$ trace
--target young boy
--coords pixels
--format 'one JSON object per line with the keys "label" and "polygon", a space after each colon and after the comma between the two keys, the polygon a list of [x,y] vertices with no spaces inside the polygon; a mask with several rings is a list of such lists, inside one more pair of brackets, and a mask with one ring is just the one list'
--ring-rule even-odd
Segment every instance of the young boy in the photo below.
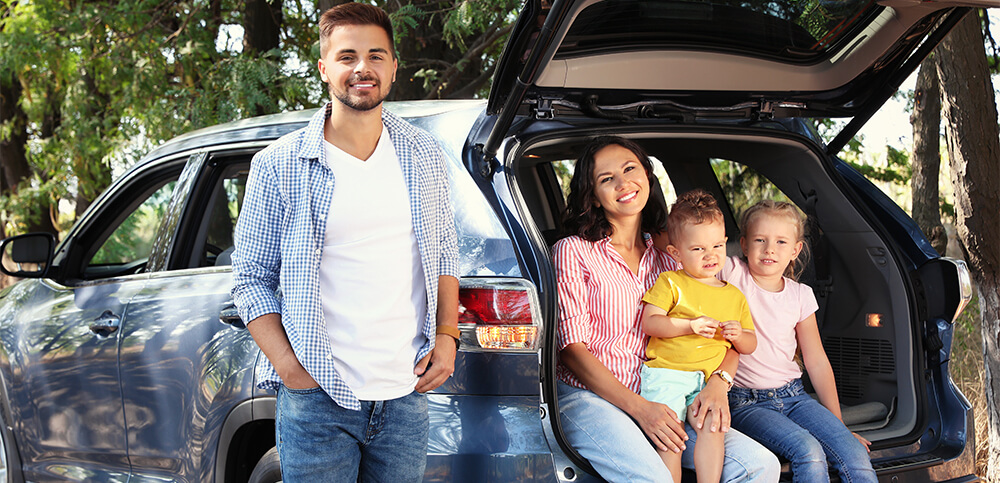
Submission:
{"label": "young boy", "polygon": [[[686,419],[686,410],[711,376],[721,377],[731,388],[732,376],[718,368],[730,346],[743,355],[755,350],[757,343],[750,311],[744,296],[737,288],[716,278],[726,262],[726,238],[723,216],[714,198],[701,189],[682,194],[672,208],[668,217],[669,254],[683,266],[681,270],[664,272],[643,298],[644,306],[641,318],[643,331],[651,337],[647,347],[647,361],[641,372],[641,395],[648,400],[666,404],[682,419]],[[696,429],[697,435],[694,457],[698,482],[719,481],[724,460],[724,433],[708,431],[712,421],[706,420],[701,429]],[[682,455],[670,452],[659,453],[676,481],[680,481]]]}

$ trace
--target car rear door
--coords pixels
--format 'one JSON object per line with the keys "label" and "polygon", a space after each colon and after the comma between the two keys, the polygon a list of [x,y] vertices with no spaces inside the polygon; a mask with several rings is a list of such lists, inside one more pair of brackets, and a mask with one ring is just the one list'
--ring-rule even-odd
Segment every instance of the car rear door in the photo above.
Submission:
{"label": "car rear door", "polygon": [[580,116],[617,121],[664,118],[687,124],[699,118],[767,119],[777,117],[855,117],[834,144],[847,141],[971,7],[996,7],[1000,0],[947,0],[930,2],[902,0],[807,0],[696,1],[586,0],[548,2],[533,0],[526,2],[500,60],[490,94],[487,113],[498,117],[483,150],[487,158],[494,155],[516,117],[549,118],[563,116]]}

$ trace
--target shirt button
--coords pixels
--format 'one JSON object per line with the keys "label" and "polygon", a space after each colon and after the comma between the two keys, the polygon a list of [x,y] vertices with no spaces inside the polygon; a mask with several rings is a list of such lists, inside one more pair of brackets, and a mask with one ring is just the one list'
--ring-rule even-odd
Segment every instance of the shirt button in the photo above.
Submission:
{"label": "shirt button", "polygon": [[315,251],[315,253],[317,256],[321,255],[321,249],[319,248],[318,247]]}
{"label": "shirt button", "polygon": [[333,360],[333,358],[332,354],[328,354],[326,358],[328,359],[326,360]]}
{"label": "shirt button", "polygon": [[327,181],[326,183],[327,187],[333,187],[334,183],[333,181]]}

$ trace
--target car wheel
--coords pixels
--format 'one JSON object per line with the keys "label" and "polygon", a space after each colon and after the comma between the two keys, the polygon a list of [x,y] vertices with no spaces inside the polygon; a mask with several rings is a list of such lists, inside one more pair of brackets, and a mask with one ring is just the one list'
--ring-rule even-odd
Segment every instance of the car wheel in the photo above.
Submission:
{"label": "car wheel", "polygon": [[248,481],[250,483],[277,483],[282,481],[282,477],[278,453],[276,447],[266,452],[257,463]]}

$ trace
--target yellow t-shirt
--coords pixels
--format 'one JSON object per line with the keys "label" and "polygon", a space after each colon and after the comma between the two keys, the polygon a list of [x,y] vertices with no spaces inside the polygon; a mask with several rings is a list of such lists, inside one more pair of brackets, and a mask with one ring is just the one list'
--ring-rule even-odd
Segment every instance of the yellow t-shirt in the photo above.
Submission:
{"label": "yellow t-shirt", "polygon": [[[755,330],[747,301],[739,289],[728,283],[721,287],[710,286],[695,280],[682,270],[662,272],[654,286],[647,291],[642,300],[665,310],[670,317],[693,319],[704,315],[720,321],[738,320],[744,329]],[[722,333],[719,329],[712,339],[693,334],[670,338],[651,337],[646,350],[647,366],[654,368],[666,368],[683,371],[703,371],[706,378],[721,364],[731,343],[722,337]]]}

